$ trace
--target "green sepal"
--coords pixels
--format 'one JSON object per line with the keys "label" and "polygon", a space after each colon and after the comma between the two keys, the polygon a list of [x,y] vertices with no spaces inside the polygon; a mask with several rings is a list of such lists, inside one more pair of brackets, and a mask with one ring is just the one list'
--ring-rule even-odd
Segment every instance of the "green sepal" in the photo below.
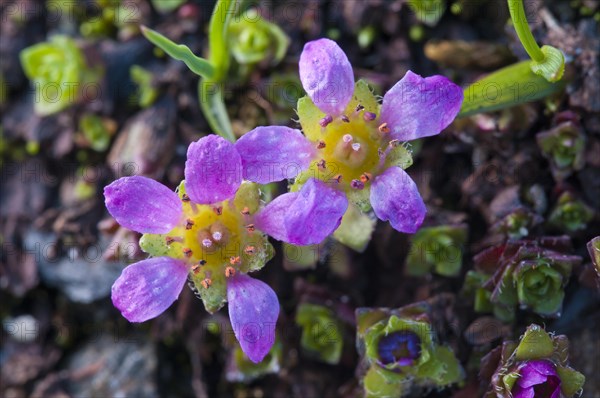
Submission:
{"label": "green sepal", "polygon": [[[204,278],[202,273],[195,274],[190,272],[189,278],[192,282],[194,286],[194,293],[201,298],[205,307],[206,311],[212,314],[216,312],[223,307],[227,300],[227,279],[224,272],[220,272],[211,274],[211,286],[205,289],[202,285]],[[224,266],[229,263],[224,262],[222,266]]]}
{"label": "green sepal", "polygon": [[557,366],[556,370],[561,381],[561,391],[564,396],[568,398],[572,397],[582,390],[586,377],[581,373],[569,367]]}
{"label": "green sepal", "polygon": [[358,252],[363,252],[369,243],[376,224],[376,220],[370,217],[353,204],[350,204],[346,212],[343,217],[340,225],[333,234],[334,238],[343,244]]}
{"label": "green sepal", "polygon": [[258,210],[260,206],[261,200],[261,193],[259,184],[247,181],[243,181],[237,191],[235,195],[234,202],[235,208],[242,210],[246,206],[251,214],[255,214]]}
{"label": "green sepal", "polygon": [[406,169],[413,164],[413,159],[411,151],[407,147],[403,145],[397,145],[389,151],[385,159],[385,169],[395,166],[401,167],[402,169]]}
{"label": "green sepal", "polygon": [[335,365],[339,363],[342,354],[343,344],[343,332],[341,323],[336,319],[335,315],[329,308],[319,305],[305,303],[299,305],[297,311],[295,321],[302,328],[301,347],[308,353],[323,362]]}
{"label": "green sepal", "polygon": [[367,398],[398,398],[402,396],[405,390],[404,387],[408,381],[391,381],[384,377],[383,372],[387,372],[380,369],[374,366],[369,369],[363,379],[363,384]]}
{"label": "green sepal", "polygon": [[516,382],[520,377],[519,373],[517,372],[512,372],[507,374],[502,377],[502,382],[504,385],[507,391],[511,391],[513,387]]}
{"label": "green sepal", "polygon": [[431,360],[419,367],[416,376],[432,380],[436,385],[441,387],[456,383],[462,379],[464,375],[461,365],[450,348],[445,346],[436,346],[433,351]]}
{"label": "green sepal", "polygon": [[148,40],[161,49],[170,56],[176,60],[183,61],[190,70],[201,77],[212,79],[215,73],[214,69],[210,62],[204,58],[198,57],[186,46],[182,44],[176,44],[161,34],[151,29],[141,25],[141,30],[143,34]]}
{"label": "green sepal", "polygon": [[522,61],[494,72],[472,84],[464,90],[464,99],[458,117],[464,117],[479,113],[488,112],[509,108],[520,104],[538,100],[558,92],[564,88],[566,83],[562,80],[553,84],[543,77],[535,74],[530,68],[531,61]]}
{"label": "green sepal", "polygon": [[548,45],[543,45],[541,50],[545,57],[542,62],[531,61],[531,70],[537,75],[543,76],[548,82],[557,82],[562,78],[565,68],[565,58],[563,53],[558,49]]}
{"label": "green sepal", "polygon": [[166,245],[166,238],[167,234],[151,234],[147,233],[143,234],[139,241],[140,248],[146,253],[154,257],[167,257],[183,259],[184,257],[180,250],[176,250],[175,245]]}
{"label": "green sepal", "polygon": [[520,342],[515,351],[515,358],[520,361],[527,360],[534,360],[547,358],[551,357],[554,352],[554,345],[551,336],[537,325],[531,325],[525,332],[520,341]]}

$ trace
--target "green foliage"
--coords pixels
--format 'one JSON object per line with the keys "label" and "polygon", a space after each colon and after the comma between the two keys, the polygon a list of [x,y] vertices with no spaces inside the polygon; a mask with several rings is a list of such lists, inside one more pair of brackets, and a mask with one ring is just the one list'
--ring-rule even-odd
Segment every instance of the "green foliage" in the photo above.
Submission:
{"label": "green foliage", "polygon": [[67,108],[78,101],[82,86],[88,83],[97,82],[101,75],[101,69],[91,70],[87,65],[83,54],[73,39],[62,35],[53,36],[48,42],[36,44],[21,51],[20,56],[21,64],[26,75],[33,84],[36,92],[34,104],[35,111],[40,117],[56,113]]}
{"label": "green foliage", "polygon": [[550,161],[552,173],[556,180],[561,181],[573,173],[573,171],[579,170],[584,166],[585,160],[585,148],[586,138],[580,127],[573,122],[569,121],[561,124],[548,131],[538,133],[536,136],[537,143],[541,150],[543,155]]}
{"label": "green foliage", "polygon": [[432,271],[440,275],[447,276],[456,276],[460,272],[462,264],[462,252],[467,239],[467,230],[466,226],[451,226],[442,226],[421,228],[416,234],[412,236],[412,243],[410,252],[406,260],[407,274],[415,276],[422,276]]}
{"label": "green foliage", "polygon": [[500,69],[475,82],[464,90],[464,98],[459,117],[469,116],[474,114],[505,109],[521,104],[538,100],[544,98],[560,91],[566,86],[564,81],[553,83],[548,81],[544,78],[535,74],[530,67],[531,61],[524,61]]}
{"label": "green foliage", "polygon": [[446,0],[409,0],[408,4],[412,11],[414,12],[417,19],[426,25],[431,26],[435,26],[443,15],[446,9]]}
{"label": "green foliage", "polygon": [[590,256],[592,260],[592,262],[598,275],[600,275],[600,237],[596,237],[587,243],[587,248]]}
{"label": "green foliage", "polygon": [[152,6],[160,13],[168,13],[173,11],[180,7],[180,6],[186,2],[186,0],[151,0]]}
{"label": "green foliage", "polygon": [[343,332],[341,323],[337,320],[333,311],[324,306],[313,304],[303,303],[298,306],[296,317],[296,322],[302,329],[301,346],[307,353],[323,362],[336,365],[340,360],[343,347]]}
{"label": "green foliage", "polygon": [[272,65],[276,65],[282,60],[286,53],[289,43],[289,39],[280,27],[274,24],[265,20],[260,16],[255,8],[251,8],[232,20],[229,26],[228,33],[228,42],[232,55],[239,64],[253,64],[269,60]]}
{"label": "green foliage", "polygon": [[158,90],[153,86],[153,76],[151,72],[137,65],[133,65],[130,69],[130,75],[131,79],[138,87],[136,95],[139,106],[143,108],[147,108],[153,104],[157,98],[159,94]]}
{"label": "green foliage", "polygon": [[523,4],[523,0],[508,0],[508,6],[512,21],[520,41],[532,60],[529,66],[534,74],[541,76],[549,82],[556,82],[560,80],[564,74],[565,64],[565,59],[563,53],[559,50],[553,47],[546,45],[540,49],[535,40],[528,24]]}
{"label": "green foliage", "polygon": [[111,138],[111,134],[107,128],[102,118],[93,114],[84,114],[79,121],[79,129],[92,149],[98,152],[103,152],[107,150],[110,144]]}
{"label": "green foliage", "polygon": [[576,199],[570,192],[564,192],[559,198],[557,204],[551,212],[548,219],[549,224],[556,228],[566,232],[574,232],[585,229],[588,223],[592,221],[594,217],[594,211],[588,206],[580,200]]}

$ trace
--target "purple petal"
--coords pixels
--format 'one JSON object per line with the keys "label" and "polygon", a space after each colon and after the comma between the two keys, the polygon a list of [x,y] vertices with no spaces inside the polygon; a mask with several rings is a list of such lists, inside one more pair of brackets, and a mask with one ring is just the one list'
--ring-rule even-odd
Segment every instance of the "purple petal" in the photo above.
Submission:
{"label": "purple petal", "polygon": [[141,176],[122,177],[104,188],[105,204],[109,212],[117,221],[121,225],[136,232],[160,234],[166,233],[173,229],[179,222],[182,211],[181,201],[175,192],[155,180]]}
{"label": "purple petal", "polygon": [[389,220],[393,228],[401,232],[410,233],[415,233],[422,223],[426,213],[426,208],[415,183],[405,171],[398,167],[390,167],[383,173],[375,178],[372,184],[370,198],[371,204],[375,213],[379,219],[385,221]]}
{"label": "purple petal", "polygon": [[310,178],[298,192],[291,192],[279,196],[267,205],[255,218],[255,223],[258,228],[276,239],[289,243],[300,245],[318,244],[337,229],[349,203],[344,193],[332,188],[322,181]]}
{"label": "purple petal", "polygon": [[236,337],[244,353],[255,363],[260,363],[268,353],[275,341],[275,327],[279,312],[279,303],[276,294],[268,285],[261,281],[250,277],[244,274],[237,274],[227,280],[227,297],[229,304],[229,316]]}
{"label": "purple petal", "polygon": [[234,195],[242,181],[241,170],[242,165],[241,158],[234,145],[234,144],[217,135],[209,135],[191,144],[188,148],[185,169],[185,184],[186,192],[192,201],[196,203],[207,204],[215,203],[228,199]]}
{"label": "purple petal", "polygon": [[528,361],[518,370],[521,376],[518,381],[518,384],[522,387],[526,388],[538,384],[545,382],[548,378],[548,376],[556,376],[557,374],[555,367],[551,362],[544,360],[531,360],[533,361]]}
{"label": "purple petal", "polygon": [[352,67],[347,57],[341,48],[334,41],[327,39],[320,39],[306,43],[299,61],[299,74],[304,89],[315,105],[324,113],[335,116],[340,114],[344,111],[352,96],[354,89],[354,77]]}
{"label": "purple petal", "polygon": [[461,88],[443,76],[435,76],[424,78],[408,70],[404,77],[398,82],[385,94],[381,110],[381,121],[386,122],[391,130],[391,138],[406,141],[438,134],[451,123],[459,112],[463,99],[463,92]]}
{"label": "purple petal", "polygon": [[512,390],[511,392],[513,398],[534,398],[535,396],[535,392],[533,388],[531,387],[527,388],[523,388],[518,385],[515,385]]}
{"label": "purple petal", "polygon": [[263,184],[295,177],[302,171],[308,168],[312,159],[315,149],[300,131],[282,126],[269,126],[267,127],[258,127],[242,136],[237,142],[235,146],[241,156],[243,168],[243,175],[244,179]]}
{"label": "purple petal", "polygon": [[188,274],[188,269],[184,262],[167,257],[157,257],[135,263],[125,268],[120,276],[112,286],[112,302],[125,318],[131,322],[142,322],[156,317],[166,310],[178,297],[186,281]]}

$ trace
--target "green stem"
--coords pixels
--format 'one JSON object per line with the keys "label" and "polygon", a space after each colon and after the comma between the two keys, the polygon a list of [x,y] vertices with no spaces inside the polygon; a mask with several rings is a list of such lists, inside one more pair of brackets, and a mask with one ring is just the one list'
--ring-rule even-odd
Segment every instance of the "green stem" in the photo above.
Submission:
{"label": "green stem", "polygon": [[545,60],[545,56],[536,42],[530,29],[528,24],[524,7],[523,0],[507,0],[510,14],[514,26],[518,36],[524,48],[532,60],[541,63]]}

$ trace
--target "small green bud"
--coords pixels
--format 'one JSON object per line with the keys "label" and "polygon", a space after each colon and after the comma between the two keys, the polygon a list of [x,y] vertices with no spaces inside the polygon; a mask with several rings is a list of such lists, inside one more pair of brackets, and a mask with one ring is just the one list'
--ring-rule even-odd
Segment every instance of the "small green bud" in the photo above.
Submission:
{"label": "small green bud", "polygon": [[569,192],[564,192],[559,198],[557,204],[551,212],[548,219],[549,224],[565,232],[574,232],[585,229],[590,221],[591,222],[594,216],[594,210],[581,201],[575,198],[575,196]]}
{"label": "small green bud", "polygon": [[462,252],[467,239],[467,226],[442,226],[421,228],[412,238],[411,250],[406,259],[407,273],[414,276],[424,275],[432,270],[439,275],[448,276],[456,276],[460,271],[462,264]]}

